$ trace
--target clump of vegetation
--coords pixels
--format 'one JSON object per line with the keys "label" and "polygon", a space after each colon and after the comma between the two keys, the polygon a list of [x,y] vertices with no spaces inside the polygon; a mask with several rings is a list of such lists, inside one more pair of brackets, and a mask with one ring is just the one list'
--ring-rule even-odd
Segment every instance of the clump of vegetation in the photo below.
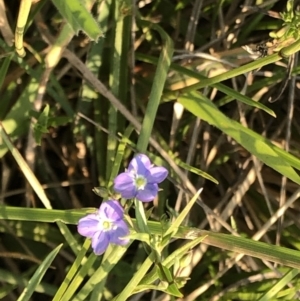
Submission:
{"label": "clump of vegetation", "polygon": [[298,1],[259,1],[251,6],[245,6],[243,1],[93,0],[36,0],[0,1],[1,31],[0,43],[1,53],[0,82],[1,92],[0,121],[1,194],[0,217],[0,262],[1,300],[52,300],[56,301],[83,300],[211,300],[299,300],[297,275],[300,268],[298,202],[300,194],[299,124],[297,113],[299,109],[298,54],[300,47]]}

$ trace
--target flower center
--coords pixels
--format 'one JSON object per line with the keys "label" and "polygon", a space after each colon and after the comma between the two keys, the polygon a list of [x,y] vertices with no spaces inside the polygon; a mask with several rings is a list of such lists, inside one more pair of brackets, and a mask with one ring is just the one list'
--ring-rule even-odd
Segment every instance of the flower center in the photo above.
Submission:
{"label": "flower center", "polygon": [[104,231],[107,231],[111,229],[112,227],[112,223],[108,221],[103,221],[102,226]]}
{"label": "flower center", "polygon": [[145,187],[147,183],[147,179],[144,177],[139,175],[139,177],[138,175],[135,179],[135,185],[138,191],[139,190],[144,190]]}

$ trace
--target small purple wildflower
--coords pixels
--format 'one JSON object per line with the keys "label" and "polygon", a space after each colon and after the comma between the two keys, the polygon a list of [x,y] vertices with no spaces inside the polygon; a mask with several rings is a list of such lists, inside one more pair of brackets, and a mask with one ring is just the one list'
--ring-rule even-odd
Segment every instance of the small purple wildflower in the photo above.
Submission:
{"label": "small purple wildflower", "polygon": [[92,239],[92,247],[96,255],[100,255],[104,253],[110,243],[121,245],[126,245],[129,241],[129,239],[120,239],[129,234],[129,229],[127,225],[123,219],[124,211],[118,201],[114,200],[109,200],[102,203],[99,209],[96,213],[90,214],[80,219],[78,225],[78,231],[81,235]]}
{"label": "small purple wildflower", "polygon": [[139,154],[133,158],[129,164],[128,170],[120,174],[115,178],[114,183],[114,190],[119,193],[120,193],[122,197],[128,199],[135,198],[143,202],[149,202],[153,200],[156,196],[158,192],[158,183],[160,183],[167,177],[168,173],[167,169],[163,167],[155,167],[151,164],[150,160],[145,154]]}

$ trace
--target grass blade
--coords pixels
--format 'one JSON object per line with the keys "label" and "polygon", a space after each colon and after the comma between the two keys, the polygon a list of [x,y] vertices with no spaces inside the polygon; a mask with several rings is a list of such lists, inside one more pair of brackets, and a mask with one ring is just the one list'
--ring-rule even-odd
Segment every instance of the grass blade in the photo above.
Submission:
{"label": "grass blade", "polygon": [[34,292],[41,281],[44,275],[57,255],[63,245],[64,244],[61,244],[58,246],[51,252],[49,254],[38,268],[34,274],[29,281],[28,284],[20,296],[17,301],[25,301],[29,300],[31,296]]}

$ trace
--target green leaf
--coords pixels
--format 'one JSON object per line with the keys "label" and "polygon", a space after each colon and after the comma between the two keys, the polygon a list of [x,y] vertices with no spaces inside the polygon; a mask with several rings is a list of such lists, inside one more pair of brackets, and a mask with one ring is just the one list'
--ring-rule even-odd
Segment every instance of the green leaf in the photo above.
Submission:
{"label": "green leaf", "polygon": [[183,169],[187,170],[192,173],[196,174],[200,176],[217,184],[218,184],[218,181],[213,177],[207,173],[184,162],[176,158],[174,161],[178,164],[178,166],[182,167]]}
{"label": "green leaf", "polygon": [[145,233],[150,233],[147,224],[147,220],[143,206],[143,203],[140,201],[136,199],[134,201],[135,207],[135,211],[137,223],[138,228],[140,232]]}
{"label": "green leaf", "polygon": [[158,285],[153,285],[149,284],[145,285],[140,285],[134,290],[134,294],[141,293],[139,292],[147,291],[151,290],[158,291],[166,292],[168,285],[167,283],[162,283]]}
{"label": "green leaf", "polygon": [[[276,117],[274,111],[262,104],[253,100],[249,97],[245,95],[239,93],[233,89],[221,83],[215,83],[211,85],[211,86],[231,97],[231,98],[244,103],[250,106],[255,107],[264,111],[274,117]],[[191,78],[199,79],[200,82],[204,80],[208,80],[208,78],[198,72],[189,69],[174,63],[171,64],[171,69],[177,71],[180,76],[185,75]],[[145,62],[153,64],[157,64],[157,59],[151,56],[139,53],[136,53],[136,57],[141,60]],[[168,99],[174,99],[174,95],[180,91],[172,91],[164,93],[163,98]]]}
{"label": "green leaf", "polygon": [[[57,301],[61,300],[68,287],[73,279],[75,274],[77,273],[80,266],[82,262],[87,262],[87,260],[91,260],[93,264],[94,260],[86,259],[85,256],[89,248],[91,243],[91,239],[86,239],[82,246],[82,247],[71,267],[68,272],[65,278],[56,292],[54,298],[51,300],[56,301]],[[95,258],[95,256],[90,256]]]}
{"label": "green leaf", "polygon": [[56,117],[49,117],[48,120],[48,126],[51,127],[57,128],[57,127],[66,125],[66,124],[71,122],[72,120],[73,119],[67,116],[58,116]]}
{"label": "green leaf", "polygon": [[59,221],[68,224],[77,224],[79,219],[90,213],[94,213],[97,208],[74,209],[68,210],[46,210],[39,208],[35,208],[35,210],[29,210],[32,208],[23,208],[20,211],[20,207],[13,207],[0,205],[0,219],[12,220],[29,221],[51,222],[52,223]]}
{"label": "green leaf", "polygon": [[132,240],[137,240],[147,243],[149,246],[150,244],[150,237],[148,233],[134,233],[127,236],[127,237],[131,239]]}
{"label": "green leaf", "polygon": [[83,1],[79,0],[63,0],[65,1],[57,0],[51,0],[56,7],[60,13],[67,21],[77,35],[80,29],[92,40],[97,41],[99,37],[103,34],[101,31],[99,26],[91,14],[84,5]]}
{"label": "green leaf", "polygon": [[36,142],[38,145],[42,145],[41,144],[42,135],[48,132],[48,125],[49,109],[50,111],[49,105],[46,105],[44,109],[38,118],[37,122],[34,126],[34,134]]}
{"label": "green leaf", "polygon": [[63,301],[67,301],[71,300],[79,286],[81,286],[81,285],[89,271],[90,271],[94,263],[97,259],[97,257],[94,253],[90,254],[90,255],[87,260],[84,260],[84,262],[79,268],[77,264],[80,262],[82,262],[83,257],[87,250],[87,244],[85,244],[84,250],[82,250],[76,259],[76,265],[72,265],[71,269],[69,270],[68,275],[71,279],[65,280],[60,289],[55,297],[54,301],[58,300]]}
{"label": "green leaf", "polygon": [[[108,276],[110,272],[115,266],[119,261],[126,251],[130,244],[128,246],[110,245],[109,246],[102,258],[101,265],[97,268],[93,274],[82,287],[78,293],[72,298],[73,294],[69,294],[69,300],[67,297],[64,301],[72,300],[74,301],[91,300],[87,298],[89,295],[95,288],[97,285],[97,288],[102,287],[102,291],[105,290],[105,286]],[[78,272],[78,276],[80,279],[76,281],[77,274],[74,279],[76,282],[73,281],[70,285],[69,289],[75,292],[78,287],[79,283],[78,281],[84,278],[90,269],[90,267],[85,267],[87,263],[83,263],[82,269],[86,270],[84,274],[80,271]],[[92,254],[93,257],[98,257],[94,254]]]}
{"label": "green leaf", "polygon": [[[178,264],[178,260],[182,260],[182,257],[190,250],[201,242],[205,237],[206,236],[199,236],[199,237],[192,240],[183,245],[182,247],[178,248],[171,254],[165,259],[164,259],[162,263],[165,267],[169,268],[173,266],[174,264],[174,269],[176,272],[175,265],[177,262]],[[155,269],[152,270],[152,271],[145,276],[141,282],[141,285],[145,284],[149,284],[152,283],[158,279],[158,275]],[[176,279],[176,284],[181,285],[185,280],[186,282],[187,278],[181,279],[178,277]],[[140,285],[136,288],[135,292],[139,290]],[[182,229],[182,227],[179,228]],[[150,229],[153,230],[153,228]]]}
{"label": "green leaf", "polygon": [[29,281],[27,286],[25,288],[20,296],[17,301],[25,301],[29,300],[32,295],[41,281],[44,275],[51,264],[60,250],[63,245],[63,244],[58,245],[52,252],[51,251],[42,263],[38,268]]}
{"label": "green leaf", "polygon": [[166,288],[165,292],[176,297],[180,297],[179,298],[183,297],[182,293],[179,290],[177,286],[178,285],[174,283],[170,285],[169,285],[167,289]]}
{"label": "green leaf", "polygon": [[26,178],[46,208],[50,209],[51,205],[49,200],[44,190],[25,160],[24,159],[18,150],[12,143],[9,136],[7,134],[1,123],[0,124],[0,137],[9,150]]}
{"label": "green leaf", "polygon": [[[5,298],[10,292],[18,287],[24,287],[28,285],[28,271],[23,273],[17,274],[15,274],[11,271],[0,269],[0,280],[2,284],[1,283],[0,296],[0,300],[5,300]],[[54,285],[52,284],[48,284],[45,280],[44,282],[42,282],[36,287],[35,292],[40,293],[45,295],[45,297],[49,296],[53,297],[54,296],[57,289],[58,288]]]}
{"label": "green leaf", "polygon": [[158,32],[164,42],[162,48],[157,64],[157,66],[148,102],[139,137],[137,144],[137,149],[142,152],[146,151],[155,119],[165,83],[168,77],[168,72],[171,62],[174,49],[173,41],[165,31],[161,27],[156,24],[145,21],[140,20],[141,24],[146,27],[150,27],[151,28]]}
{"label": "green leaf", "polygon": [[[31,80],[18,99],[15,104],[10,111],[6,116],[2,124],[6,132],[10,137],[11,140],[22,135],[26,132],[29,126],[30,122],[29,113],[32,108],[33,104],[35,100],[38,89],[39,84],[36,79],[32,78]],[[2,158],[6,153],[8,149],[7,145],[3,141],[0,145],[0,158]]]}
{"label": "green leaf", "polygon": [[163,244],[167,244],[168,242],[169,241],[165,239],[168,238],[170,234],[174,235],[178,230],[180,226],[186,217],[191,211],[192,207],[198,198],[202,190],[201,188],[195,195],[187,204],[183,210],[178,216],[175,220],[171,225],[168,230],[164,233],[163,240]]}
{"label": "green leaf", "polygon": [[[68,116],[48,116],[56,113],[50,111],[48,115],[47,124],[48,127],[52,127],[56,128],[60,126],[63,126],[69,123],[74,119]],[[37,119],[38,119],[40,115],[39,112],[32,110],[29,111],[29,116],[34,118]]]}
{"label": "green leaf", "polygon": [[226,116],[208,99],[198,92],[191,92],[180,97],[179,102],[194,115],[206,121],[219,129],[229,136],[233,138],[252,154],[254,155],[267,165],[296,183],[300,185],[300,178],[291,165],[286,160],[282,154],[286,152],[278,148],[265,138],[235,121],[230,119]]}
{"label": "green leaf", "polygon": [[5,79],[7,72],[8,69],[13,56],[14,55],[9,55],[11,56],[6,57],[2,64],[1,63],[0,74],[0,88],[1,88]]}
{"label": "green leaf", "polygon": [[168,282],[169,284],[174,282],[174,278],[172,274],[168,268],[160,263],[161,264],[157,264],[157,273],[158,275],[160,280],[163,281]]}
{"label": "green leaf", "polygon": [[[178,230],[172,237],[176,238],[192,240],[198,239],[206,244],[238,253],[240,253],[258,258],[267,260],[298,269],[300,269],[300,252],[298,251],[282,247],[253,240],[248,238],[238,237],[231,235],[220,233],[216,233],[195,228],[181,226]],[[57,210],[49,209],[27,208],[13,207],[0,205],[0,219],[11,220],[37,221],[44,222],[53,222],[62,221],[71,224],[77,224],[79,219],[89,213],[95,212],[95,209],[87,208],[80,210]],[[161,224],[158,222],[148,221],[148,225],[151,233],[154,234],[161,235]],[[162,263],[168,267],[168,265],[165,261]],[[136,226],[136,222],[133,218],[133,222]],[[152,264],[152,260],[148,263]]]}
{"label": "green leaf", "polygon": [[277,295],[277,293],[281,292],[284,287],[290,283],[292,279],[296,277],[299,273],[299,270],[293,269],[288,272],[266,293],[257,301],[268,301],[270,300]]}

